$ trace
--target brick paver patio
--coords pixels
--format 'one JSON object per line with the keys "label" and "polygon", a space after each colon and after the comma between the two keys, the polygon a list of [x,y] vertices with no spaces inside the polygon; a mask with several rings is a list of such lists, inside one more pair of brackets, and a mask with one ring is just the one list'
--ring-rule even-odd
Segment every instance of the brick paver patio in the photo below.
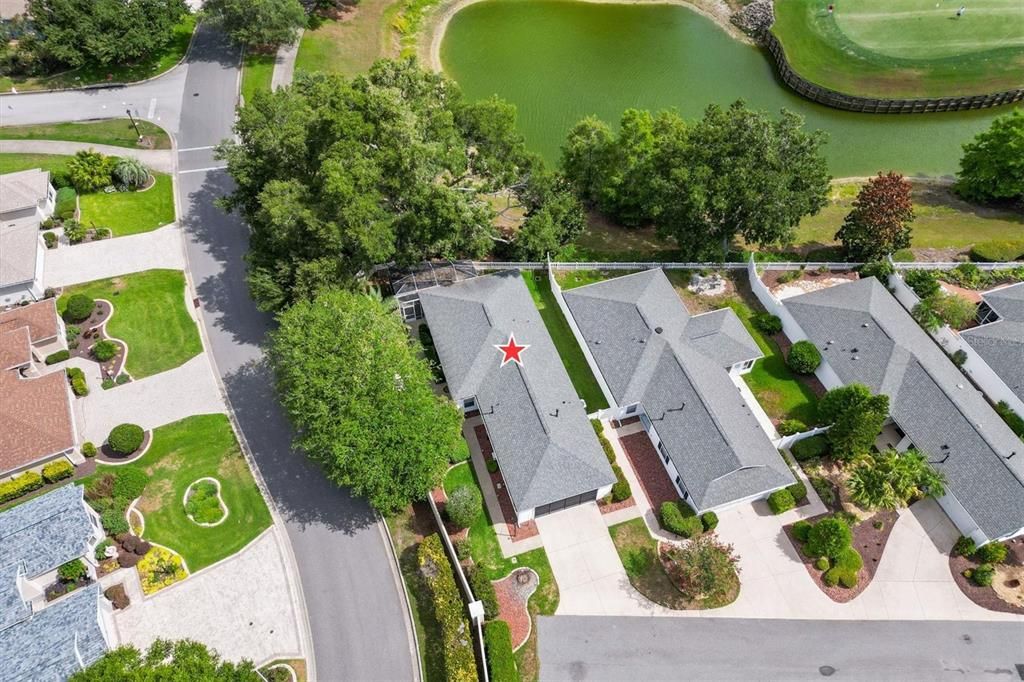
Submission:
{"label": "brick paver patio", "polygon": [[[516,514],[499,469],[498,471],[490,474],[491,483],[497,496],[502,511],[503,519],[507,527],[512,542],[520,541],[537,536],[539,532],[533,520],[522,524],[516,524]],[[485,426],[481,424],[474,427],[474,432],[479,444],[485,462],[489,462],[494,459],[493,452],[493,447],[490,442]]]}
{"label": "brick paver patio", "polygon": [[663,502],[679,500],[679,495],[660,460],[660,456],[646,433],[642,431],[621,437],[619,441],[628,458],[646,496],[655,514]]}

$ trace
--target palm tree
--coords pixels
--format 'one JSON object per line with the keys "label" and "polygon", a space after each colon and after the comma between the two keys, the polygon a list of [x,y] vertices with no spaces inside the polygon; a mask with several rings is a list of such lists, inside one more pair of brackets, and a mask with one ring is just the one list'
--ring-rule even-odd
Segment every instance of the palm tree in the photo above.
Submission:
{"label": "palm tree", "polygon": [[914,498],[926,496],[939,497],[945,494],[945,475],[934,469],[921,452],[910,450],[901,454],[890,448],[885,452],[863,459],[854,469],[846,483],[851,499],[857,504],[867,509],[894,509],[905,506]]}

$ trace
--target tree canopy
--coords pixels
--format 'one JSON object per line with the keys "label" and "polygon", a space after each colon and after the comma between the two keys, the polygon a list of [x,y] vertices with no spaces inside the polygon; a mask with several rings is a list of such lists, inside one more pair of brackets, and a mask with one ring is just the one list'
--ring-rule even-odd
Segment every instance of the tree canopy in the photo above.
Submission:
{"label": "tree canopy", "polygon": [[490,252],[495,241],[494,210],[483,195],[504,189],[524,195],[532,239],[546,249],[553,241],[568,239],[581,227],[582,219],[554,178],[546,177],[516,131],[514,108],[495,98],[478,102],[465,102],[457,85],[439,74],[423,71],[412,59],[399,61],[380,60],[365,74],[348,81],[340,76],[317,74],[299,77],[292,87],[258,95],[240,111],[236,126],[239,142],[226,142],[219,150],[238,186],[226,201],[227,208],[239,211],[250,225],[249,280],[254,299],[264,310],[273,310],[301,298],[309,298],[325,286],[344,284],[371,264],[393,260],[405,265],[429,258],[478,258]]}
{"label": "tree canopy", "polygon": [[239,663],[221,660],[218,654],[199,642],[188,640],[171,641],[157,639],[144,654],[133,646],[123,646],[107,652],[98,660],[86,668],[71,675],[68,682],[150,682],[156,680],[163,682],[193,682],[199,680],[216,680],[220,682],[262,682],[262,678],[256,670],[251,661],[245,660]]}
{"label": "tree canopy", "polygon": [[741,100],[726,108],[710,105],[701,119],[688,124],[675,111],[649,112],[628,109],[622,116],[619,132],[614,134],[606,123],[594,118],[584,119],[571,130],[562,149],[562,168],[581,198],[628,227],[653,223],[661,237],[674,240],[686,258],[706,257],[738,236],[749,242],[764,245],[790,242],[801,217],[815,213],[826,204],[829,176],[820,148],[825,139],[822,132],[805,133],[802,117],[784,110],[776,121],[763,112],[748,109]]}
{"label": "tree canopy", "polygon": [[861,188],[850,212],[846,217],[842,226],[834,237],[843,244],[852,260],[869,261],[879,259],[900,249],[909,247],[911,242],[911,223],[915,218],[911,194],[911,186],[900,173],[891,172],[873,177]]}
{"label": "tree canopy", "polygon": [[417,353],[400,318],[369,295],[330,288],[320,293],[314,300],[297,302],[278,317],[281,326],[272,335],[270,357],[275,369],[279,396],[297,431],[295,445],[321,464],[329,479],[368,499],[374,509],[387,514],[419,498],[441,481],[450,455],[460,446],[462,415],[452,402],[433,394],[430,369]]}
{"label": "tree canopy", "polygon": [[889,397],[883,394],[873,395],[866,385],[856,383],[830,390],[821,399],[818,408],[819,417],[831,426],[826,433],[834,456],[839,459],[847,460],[868,452],[888,416],[889,404]]}
{"label": "tree canopy", "polygon": [[868,509],[894,509],[905,506],[917,497],[929,496],[940,497],[945,493],[945,478],[943,474],[935,470],[920,452],[911,449],[901,454],[890,448],[884,452],[862,458],[852,471],[847,483],[852,501]]}
{"label": "tree canopy", "polygon": [[235,43],[245,47],[272,47],[293,42],[297,36],[298,29],[304,27],[307,21],[305,11],[298,0],[207,0],[204,4],[204,13],[213,20],[219,23],[225,32]]}
{"label": "tree canopy", "polygon": [[1018,107],[1011,112],[995,119],[987,130],[978,133],[972,141],[964,145],[956,187],[956,191],[969,200],[980,201],[1024,199],[1024,110]]}
{"label": "tree canopy", "polygon": [[174,27],[188,11],[184,0],[133,0],[127,3],[122,0],[29,0],[28,12],[31,16],[34,29],[29,39],[29,48],[36,58],[49,67],[78,67],[86,64],[104,66],[133,62],[158,52],[170,42]]}

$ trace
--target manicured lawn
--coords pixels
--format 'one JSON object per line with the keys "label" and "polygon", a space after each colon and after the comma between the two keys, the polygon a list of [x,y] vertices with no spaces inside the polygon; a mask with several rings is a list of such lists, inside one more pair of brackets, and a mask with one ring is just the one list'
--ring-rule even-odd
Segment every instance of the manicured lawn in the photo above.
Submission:
{"label": "manicured lawn", "polygon": [[[529,600],[528,608],[534,623],[530,638],[516,653],[517,665],[523,680],[537,679],[540,663],[537,653],[536,615],[553,615],[558,605],[559,597],[558,588],[544,549],[540,548],[518,555],[515,562],[503,557],[486,508],[482,501],[480,514],[470,527],[467,540],[471,557],[493,581],[502,578],[516,568],[528,567],[536,571],[540,579],[539,587]],[[450,469],[444,480],[444,488],[448,493],[461,485],[473,485],[479,487],[475,474],[469,462],[464,462]]]}
{"label": "manicured lawn", "polygon": [[101,192],[80,195],[81,223],[88,227],[109,227],[115,237],[147,232],[173,222],[176,218],[173,194],[173,184],[170,176],[162,173],[153,173],[155,185],[143,191],[105,193]]}
{"label": "manicured lawn", "polygon": [[639,592],[652,601],[667,608],[678,609],[687,608],[685,598],[671,582],[661,565],[658,556],[658,544],[649,533],[645,522],[641,517],[608,527],[614,545],[631,583]]}
{"label": "manicured lawn", "polygon": [[241,90],[244,102],[250,102],[257,91],[270,92],[276,54],[249,53],[244,57]]}
{"label": "manicured lawn", "polygon": [[561,271],[556,274],[556,278],[563,291],[630,274],[636,271],[618,270],[599,271],[597,270],[578,270],[576,271]]}
{"label": "manicured lawn", "polygon": [[[133,148],[137,147],[138,136],[129,118],[94,121],[0,127],[0,139],[51,140],[70,141],[119,146]],[[135,120],[142,135],[154,137],[156,149],[171,149],[170,136],[159,126],[144,120]]]}
{"label": "manicured lawn", "polygon": [[52,173],[64,170],[70,157],[59,155],[37,154],[17,154],[7,153],[0,155],[0,174],[3,174],[38,168],[48,171]]}
{"label": "manicured lawn", "polygon": [[197,327],[186,309],[184,273],[180,271],[159,269],[66,287],[57,304],[59,312],[64,313],[69,295],[82,292],[93,298],[102,298],[114,303],[114,312],[106,327],[109,334],[126,342],[128,346],[127,370],[134,378],[138,379],[177,367],[203,350]]}
{"label": "manicured lawn", "polygon": [[191,14],[186,16],[174,27],[172,39],[165,49],[136,64],[101,67],[85,67],[46,77],[14,78],[0,76],[0,91],[8,91],[13,86],[19,91],[74,87],[109,81],[129,83],[153,77],[175,66],[186,54],[196,23],[196,16]]}
{"label": "manicured lawn", "polygon": [[352,11],[353,15],[340,20],[324,19],[318,27],[307,29],[302,36],[296,62],[296,71],[320,71],[351,76],[364,72],[379,58],[392,55],[395,51],[391,46],[392,37],[390,23],[401,2],[394,0],[362,0]]}
{"label": "manicured lawn", "polygon": [[577,393],[586,402],[586,411],[590,413],[609,406],[594,376],[578,343],[555,298],[545,273],[539,272],[523,271],[523,277]]}
{"label": "manicured lawn", "polygon": [[[238,552],[272,523],[270,513],[235,438],[227,417],[221,414],[194,416],[154,429],[152,446],[142,458],[129,465],[145,472],[150,479],[137,506],[145,517],[144,538],[169,547],[184,557],[191,573]],[[227,518],[217,526],[207,527],[197,525],[186,514],[182,501],[189,484],[203,477],[215,477],[221,482],[221,495],[229,511]],[[115,468],[99,464],[98,471]]]}

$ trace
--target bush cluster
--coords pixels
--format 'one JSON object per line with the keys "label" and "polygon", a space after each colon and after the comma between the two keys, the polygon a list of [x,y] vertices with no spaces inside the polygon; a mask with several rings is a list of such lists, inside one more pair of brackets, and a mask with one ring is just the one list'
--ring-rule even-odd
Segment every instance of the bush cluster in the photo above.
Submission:
{"label": "bush cluster", "polygon": [[44,363],[49,366],[60,362],[68,360],[70,356],[70,351],[62,349],[46,356]]}
{"label": "bush cluster", "polygon": [[52,249],[57,248],[58,244],[58,238],[56,234],[48,231],[43,233],[43,237],[45,245],[47,249]]}
{"label": "bush cluster", "polygon": [[616,457],[613,449],[610,443],[603,433],[603,426],[600,420],[596,419],[591,419],[590,421],[600,444],[609,463],[613,465],[616,463]]}
{"label": "bush cluster", "polygon": [[96,456],[97,452],[96,446],[90,441],[87,441],[82,444],[81,448],[81,452],[83,456],[87,458],[91,458]]}
{"label": "bush cluster", "polygon": [[802,502],[806,499],[808,494],[806,486],[801,480],[798,480],[786,488],[796,503],[798,504]]}
{"label": "bush cluster", "polygon": [[142,444],[144,439],[144,430],[138,425],[125,423],[114,427],[108,437],[108,443],[110,447],[115,453],[123,455],[129,455],[137,451]]}
{"label": "bush cluster", "polygon": [[84,193],[97,191],[111,184],[111,173],[113,165],[112,159],[90,149],[78,151],[73,158],[68,161],[67,166],[68,175],[72,186],[77,190]]}
{"label": "bush cluster", "polygon": [[507,623],[501,620],[494,620],[484,624],[483,628],[485,651],[486,651],[489,677],[493,682],[518,682],[519,678],[512,646],[510,629]]}
{"label": "bush cluster", "polygon": [[812,527],[812,523],[802,519],[793,524],[792,531],[795,538],[802,543],[806,543],[809,537],[810,530]]}
{"label": "bush cluster", "polygon": [[797,461],[805,461],[824,456],[828,453],[829,449],[827,440],[824,435],[820,434],[797,441],[789,449]]}
{"label": "bush cluster", "polygon": [[62,458],[45,465],[42,470],[42,477],[46,483],[51,483],[71,477],[74,473],[74,466],[66,459]]}
{"label": "bush cluster", "polygon": [[1024,258],[1024,240],[994,240],[975,243],[971,249],[971,256],[973,260],[991,262],[1010,262]]}
{"label": "bush cluster", "polygon": [[44,483],[42,476],[38,473],[29,471],[22,474],[10,480],[0,483],[0,504],[9,501],[42,487]]}
{"label": "bush cluster", "polygon": [[785,436],[796,434],[807,430],[807,426],[802,421],[795,419],[788,419],[780,422],[777,427],[777,430],[780,435]]}
{"label": "bush cluster", "polygon": [[103,339],[94,344],[91,350],[94,357],[101,362],[105,362],[110,360],[117,355],[119,348],[115,342],[107,339]]}
{"label": "bush cluster", "polygon": [[714,530],[717,526],[719,522],[717,515],[714,511],[708,511],[701,515],[701,520],[705,533]]}
{"label": "bush cluster", "polygon": [[658,513],[662,528],[684,538],[692,538],[698,536],[705,530],[700,518],[696,517],[690,508],[686,505],[686,512],[683,511],[684,502],[667,501],[662,503]]}
{"label": "bush cluster", "polygon": [[986,544],[976,549],[975,557],[980,563],[987,564],[1001,564],[1005,562],[1009,553],[1009,548],[1005,543],[994,541]]}
{"label": "bush cluster", "polygon": [[113,166],[112,177],[118,184],[124,188],[131,189],[137,189],[143,187],[149,178],[149,170],[146,166],[136,159],[128,157],[123,157],[117,159]]}
{"label": "bush cluster", "polygon": [[777,316],[765,312],[763,313],[758,313],[752,316],[751,321],[754,327],[763,334],[770,336],[780,333],[783,328],[781,319]]}
{"label": "bush cluster", "polygon": [[74,323],[82,322],[89,318],[93,311],[95,303],[93,299],[86,295],[82,294],[75,294],[69,297],[64,314],[64,318],[69,322]]}
{"label": "bush cluster", "polygon": [[971,571],[970,579],[977,585],[983,587],[990,587],[993,581],[995,572],[994,567],[990,564],[985,563],[978,566]]}
{"label": "bush cluster", "polygon": [[494,585],[483,570],[477,564],[471,564],[466,570],[467,578],[474,596],[483,603],[485,615],[485,619],[490,620],[497,618],[499,614],[499,606]]}
{"label": "bush cluster", "polygon": [[815,524],[802,520],[795,523],[792,528],[793,536],[804,545],[805,552],[815,559],[815,567],[823,572],[822,581],[829,586],[841,585],[846,588],[854,588],[858,582],[858,573],[864,562],[859,553],[851,546],[852,534],[848,522],[837,514],[837,516],[827,517]]}
{"label": "bush cluster", "polygon": [[82,369],[75,367],[70,367],[66,369],[66,374],[70,382],[73,391],[76,396],[84,396],[88,395],[89,391],[84,372]]}
{"label": "bush cluster", "polygon": [[890,275],[895,271],[892,265],[886,260],[879,260],[866,263],[859,269],[859,276],[862,278],[874,277],[884,284],[886,284]]}
{"label": "bush cluster", "polygon": [[788,489],[785,488],[775,491],[768,496],[767,503],[773,514],[777,515],[794,508],[796,506],[796,502],[793,496]]}
{"label": "bush cluster", "polygon": [[924,299],[929,298],[939,293],[941,288],[937,278],[934,272],[927,270],[910,270],[903,274],[904,281],[914,292],[919,298]]}
{"label": "bush cluster", "polygon": [[471,643],[470,624],[465,614],[465,607],[454,578],[453,570],[444,551],[440,537],[435,533],[422,540],[417,553],[417,562],[433,603],[433,610],[441,630],[442,650],[446,679],[455,682],[468,682],[477,678],[475,658]]}
{"label": "bush cluster", "polygon": [[63,222],[64,235],[71,244],[77,244],[83,241],[87,233],[86,228],[78,221],[73,219],[69,219]]}
{"label": "bush cluster", "polygon": [[809,532],[806,548],[809,555],[815,557],[825,556],[835,560],[843,550],[851,545],[852,533],[848,524],[842,519],[834,516],[824,518],[812,526]]}
{"label": "bush cluster", "polygon": [[69,187],[64,187],[57,190],[55,204],[54,214],[59,218],[63,220],[73,218],[75,214],[77,206],[77,194],[73,188]]}
{"label": "bush cluster", "polygon": [[863,560],[860,554],[851,546],[847,546],[833,559],[831,567],[825,573],[822,578],[825,584],[832,586],[837,584],[846,588],[854,588],[858,582],[857,574],[863,565]]}
{"label": "bush cluster", "polygon": [[101,523],[105,532],[109,535],[116,535],[129,532],[130,528],[123,509],[111,508],[101,513]]}
{"label": "bush cluster", "polygon": [[953,548],[953,553],[960,556],[966,557],[970,557],[974,555],[977,549],[976,543],[972,538],[965,536],[960,536]]}
{"label": "bush cluster", "polygon": [[1004,401],[1000,401],[995,407],[996,412],[1006,423],[1010,428],[1020,438],[1024,439],[1024,417],[1018,414]]}
{"label": "bush cluster", "polygon": [[482,512],[482,498],[479,489],[475,486],[466,484],[456,487],[448,497],[445,507],[446,514],[451,522],[461,529],[470,527]]}
{"label": "bush cluster", "polygon": [[618,465],[613,464],[612,467],[616,480],[612,487],[611,495],[614,502],[621,502],[631,498],[631,486]]}
{"label": "bush cluster", "polygon": [[59,579],[65,582],[73,583],[87,576],[87,570],[85,565],[81,560],[76,558],[59,566],[57,571]]}
{"label": "bush cluster", "polygon": [[821,362],[821,354],[811,341],[803,340],[795,342],[790,350],[787,360],[787,364],[795,373],[807,375],[811,374],[817,369]]}

